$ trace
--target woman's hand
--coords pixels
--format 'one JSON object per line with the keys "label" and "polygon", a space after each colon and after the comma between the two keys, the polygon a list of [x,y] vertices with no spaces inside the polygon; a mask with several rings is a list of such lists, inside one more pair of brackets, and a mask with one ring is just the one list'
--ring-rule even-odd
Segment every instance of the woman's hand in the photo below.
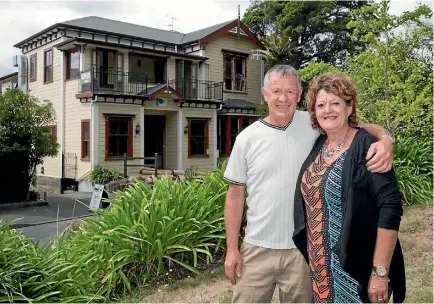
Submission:
{"label": "woman's hand", "polygon": [[378,275],[372,274],[369,280],[368,287],[368,295],[371,302],[372,303],[387,303],[389,299],[388,298],[388,279],[387,277],[383,278],[379,277]]}

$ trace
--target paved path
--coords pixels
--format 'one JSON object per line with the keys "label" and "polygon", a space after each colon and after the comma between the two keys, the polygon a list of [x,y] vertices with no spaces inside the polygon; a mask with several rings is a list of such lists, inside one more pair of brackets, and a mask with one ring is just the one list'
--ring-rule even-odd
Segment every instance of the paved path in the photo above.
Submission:
{"label": "paved path", "polygon": [[35,241],[40,241],[40,247],[44,244],[51,238],[56,236],[64,231],[70,222],[71,218],[90,216],[94,214],[87,209],[91,199],[92,193],[69,192],[64,194],[51,196],[47,197],[48,205],[44,206],[30,207],[11,210],[4,210],[0,211],[0,219],[10,221],[16,220],[9,227],[22,231]]}
{"label": "paved path", "polygon": [[28,225],[34,225],[46,222],[51,222],[59,220],[64,220],[69,218],[80,217],[93,214],[87,209],[92,195],[92,193],[69,192],[64,194],[49,196],[46,200],[50,203],[45,206],[40,206],[23,208],[11,210],[6,210],[0,211],[0,219],[4,220],[11,221],[21,218],[13,223],[13,227],[17,224]]}

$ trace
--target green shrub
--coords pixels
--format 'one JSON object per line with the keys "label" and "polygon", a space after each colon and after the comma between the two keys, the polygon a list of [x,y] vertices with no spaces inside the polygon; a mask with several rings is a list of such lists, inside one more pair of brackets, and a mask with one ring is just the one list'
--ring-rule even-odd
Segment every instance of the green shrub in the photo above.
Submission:
{"label": "green shrub", "polygon": [[99,184],[103,185],[109,183],[109,182],[121,179],[122,177],[121,173],[116,170],[109,168],[105,168],[100,166],[96,166],[91,172],[89,177],[89,181],[93,184]]}
{"label": "green shrub", "polygon": [[213,254],[224,246],[224,201],[228,186],[222,179],[222,169],[209,173],[200,179],[191,181],[174,181],[170,178],[155,179],[153,187],[140,181],[123,192],[117,191],[118,197],[110,201],[112,210],[96,210],[98,219],[85,219],[85,224],[78,233],[73,231],[69,242],[68,260],[76,261],[88,256],[87,271],[91,277],[101,277],[103,285],[102,291],[107,296],[121,287],[131,291],[133,285],[146,283],[156,279],[166,271],[168,267],[197,272],[197,266],[211,261]]}
{"label": "green shrub", "polygon": [[415,137],[410,137],[402,135],[398,135],[396,138],[394,162],[394,165],[404,203],[408,205],[417,204],[433,204],[433,149],[432,142]]}
{"label": "green shrub", "polygon": [[[96,294],[99,286],[98,278],[92,278],[82,271],[81,267],[63,258],[58,251],[50,247],[50,242],[42,248],[32,242],[28,237],[21,233],[10,229],[8,223],[0,221],[0,302],[49,302],[53,303],[66,302],[82,302],[97,301],[103,298]],[[83,264],[87,261],[81,261]]]}

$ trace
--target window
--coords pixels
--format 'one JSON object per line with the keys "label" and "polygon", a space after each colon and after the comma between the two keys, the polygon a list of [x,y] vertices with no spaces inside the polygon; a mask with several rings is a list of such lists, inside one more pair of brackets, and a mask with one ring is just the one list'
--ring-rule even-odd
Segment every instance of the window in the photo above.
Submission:
{"label": "window", "polygon": [[36,81],[37,77],[37,54],[34,54],[30,56],[30,80],[31,82]]}
{"label": "window", "polygon": [[106,124],[106,158],[117,157],[123,157],[125,152],[126,154],[131,157],[133,156],[133,141],[132,130],[133,126],[131,117],[107,117]]}
{"label": "window", "polygon": [[80,51],[77,47],[75,50],[67,52],[65,55],[66,55],[66,79],[71,79],[78,78],[80,75]]}
{"label": "window", "polygon": [[53,80],[53,50],[51,49],[44,52],[44,82],[47,83],[52,82]]}
{"label": "window", "polygon": [[193,119],[189,120],[188,147],[189,157],[194,156],[209,156],[209,143],[208,120],[197,120]]}
{"label": "window", "polygon": [[90,157],[90,121],[91,120],[87,119],[81,121],[81,159],[89,159]]}
{"label": "window", "polygon": [[224,54],[224,89],[227,90],[241,91],[245,91],[246,81],[246,56],[242,55]]}
{"label": "window", "polygon": [[50,133],[57,137],[57,125],[48,125],[47,128],[49,133]]}

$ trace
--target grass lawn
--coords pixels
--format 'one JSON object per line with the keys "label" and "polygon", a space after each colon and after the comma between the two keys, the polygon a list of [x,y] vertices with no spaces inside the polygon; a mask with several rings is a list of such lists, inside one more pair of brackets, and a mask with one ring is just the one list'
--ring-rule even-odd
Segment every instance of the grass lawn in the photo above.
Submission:
{"label": "grass lawn", "polygon": [[[404,252],[407,282],[407,292],[406,303],[433,303],[433,206],[417,206],[415,207],[406,207],[399,235]],[[232,293],[231,288],[231,284],[225,279],[223,266],[221,265],[205,272],[200,276],[192,277],[163,286],[152,288],[143,288],[139,290],[134,294],[118,300],[117,302],[136,302],[148,303],[152,302],[193,303],[230,303]],[[276,292],[272,302],[279,302]]]}

